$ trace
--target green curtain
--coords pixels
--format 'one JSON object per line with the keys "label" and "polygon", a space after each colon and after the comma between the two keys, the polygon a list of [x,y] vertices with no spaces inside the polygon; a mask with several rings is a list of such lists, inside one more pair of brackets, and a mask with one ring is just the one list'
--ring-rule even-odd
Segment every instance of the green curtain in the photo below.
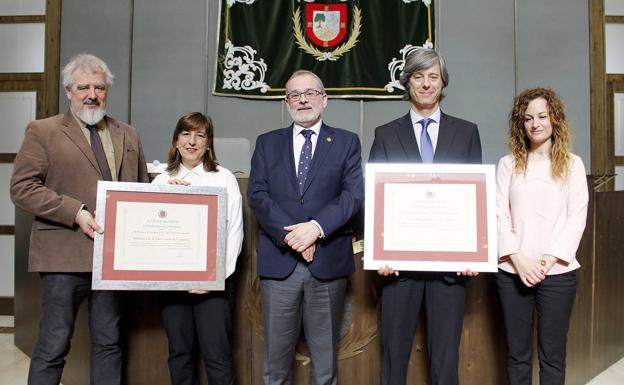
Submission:
{"label": "green curtain", "polygon": [[322,79],[330,97],[395,99],[403,96],[403,90],[398,83],[405,55],[417,46],[434,47],[433,0],[327,0],[323,1],[301,0],[220,0],[219,28],[214,89],[214,95],[262,99],[281,98],[284,94],[284,85],[291,74],[300,68],[314,71]]}

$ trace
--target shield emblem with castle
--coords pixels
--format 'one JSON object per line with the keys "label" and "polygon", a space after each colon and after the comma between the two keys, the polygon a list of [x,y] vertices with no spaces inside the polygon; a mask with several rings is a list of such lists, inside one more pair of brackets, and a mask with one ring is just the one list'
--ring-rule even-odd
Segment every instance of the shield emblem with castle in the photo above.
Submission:
{"label": "shield emblem with castle", "polygon": [[306,29],[306,33],[311,42],[317,46],[326,48],[336,45],[342,41],[346,35],[347,29],[347,4],[306,4],[306,13],[305,17]]}

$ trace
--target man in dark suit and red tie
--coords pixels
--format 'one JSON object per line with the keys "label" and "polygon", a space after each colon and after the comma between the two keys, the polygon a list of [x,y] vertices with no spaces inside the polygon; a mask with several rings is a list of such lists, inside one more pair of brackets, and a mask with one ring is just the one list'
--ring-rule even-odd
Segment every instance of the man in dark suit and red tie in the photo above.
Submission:
{"label": "man in dark suit and red tie", "polygon": [[[457,273],[411,272],[397,272],[389,265],[377,271],[382,277],[382,300],[381,317],[382,339],[382,363],[381,384],[386,385],[401,385],[406,383],[406,375],[420,308],[424,301],[427,314],[427,342],[431,381],[432,385],[458,385],[458,355],[462,329],[464,306],[464,275],[473,276],[479,273],[468,271]],[[408,114],[377,128],[368,161],[373,163],[481,163],[481,145],[477,126],[473,123],[447,115],[440,110],[443,89],[448,85],[449,77],[443,57],[432,49],[418,48],[407,57],[400,80],[405,89],[404,99],[411,101],[412,106]]]}
{"label": "man in dark suit and red tie", "polygon": [[313,72],[301,70],[295,72],[287,82],[285,103],[293,120],[291,126],[266,133],[258,137],[252,159],[248,190],[249,204],[259,224],[258,255],[257,268],[261,283],[265,336],[263,380],[265,384],[293,384],[292,371],[295,349],[302,327],[312,360],[311,369],[312,383],[320,385],[338,384],[337,347],[348,275],[354,271],[351,222],[363,201],[363,183],[359,138],[353,133],[326,125],[320,118],[328,100],[322,82]]}

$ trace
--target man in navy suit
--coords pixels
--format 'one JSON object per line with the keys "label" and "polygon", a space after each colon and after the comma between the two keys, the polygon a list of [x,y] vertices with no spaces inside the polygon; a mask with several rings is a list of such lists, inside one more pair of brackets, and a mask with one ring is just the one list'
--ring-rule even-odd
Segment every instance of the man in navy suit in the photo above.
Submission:
{"label": "man in navy suit", "polygon": [[249,204],[259,224],[257,271],[260,277],[264,320],[264,384],[292,384],[292,370],[295,349],[302,327],[310,353],[312,383],[318,385],[337,384],[337,346],[340,336],[340,325],[343,312],[347,276],[354,271],[351,222],[363,201],[363,182],[359,139],[356,134],[326,125],[320,118],[327,105],[327,97],[321,80],[313,72],[301,70],[294,73],[287,82],[285,103],[294,122],[291,126],[266,133],[258,137],[252,159],[248,190]]}
{"label": "man in navy suit", "polygon": [[[387,266],[377,271],[382,277],[382,298],[381,317],[382,339],[382,385],[401,385],[406,383],[406,374],[420,308],[424,301],[427,314],[427,341],[431,380],[432,385],[458,385],[458,355],[462,329],[464,306],[464,279],[461,275],[473,276],[479,274],[468,271],[458,273],[398,272]],[[411,101],[412,106],[409,113],[376,129],[374,141],[370,153],[369,162],[376,163],[481,163],[481,145],[477,126],[473,123],[444,114],[439,108],[443,90],[448,84],[449,78],[443,57],[433,49],[418,48],[407,57],[400,80],[405,89],[404,99]]]}

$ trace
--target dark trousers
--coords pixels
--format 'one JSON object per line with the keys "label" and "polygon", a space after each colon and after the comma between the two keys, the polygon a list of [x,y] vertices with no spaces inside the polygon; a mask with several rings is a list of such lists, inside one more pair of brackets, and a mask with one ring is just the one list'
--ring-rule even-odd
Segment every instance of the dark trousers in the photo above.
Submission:
{"label": "dark trousers", "polygon": [[168,363],[172,385],[194,385],[198,384],[196,368],[199,353],[201,354],[208,380],[209,385],[233,385],[235,376],[230,339],[231,335],[232,321],[231,295],[233,287],[228,279],[225,291],[213,291],[207,294],[190,294],[186,292],[167,292],[161,294],[162,317],[168,340],[169,352]]}
{"label": "dark trousers", "polygon": [[424,300],[427,320],[427,344],[431,381],[432,385],[458,385],[458,362],[464,311],[465,293],[464,280],[446,280],[442,274],[432,273],[425,273],[402,277],[390,277],[382,279],[381,320],[382,345],[381,385],[406,385],[407,370],[420,309]]}
{"label": "dark trousers", "polygon": [[518,275],[502,272],[495,275],[495,279],[502,306],[508,349],[507,367],[508,385],[532,385],[532,354],[534,310],[537,310],[537,323],[540,376],[540,385],[564,385],[565,373],[567,334],[577,286],[576,271],[567,273],[549,276],[542,282],[533,288],[526,287],[521,281]]}
{"label": "dark trousers", "polygon": [[80,305],[86,297],[88,302],[91,342],[91,385],[121,384],[121,350],[119,343],[120,302],[117,293],[110,291],[91,291],[91,273],[42,273],[42,312],[39,336],[31,358],[28,379],[28,385],[59,384],[65,362],[65,358],[69,351],[76,315]]}
{"label": "dark trousers", "polygon": [[312,385],[338,385],[337,347],[340,337],[340,329],[343,313],[347,278],[320,280],[313,276],[305,263],[299,262],[292,273],[285,279],[261,279],[262,302],[264,323],[264,372],[263,379],[265,385],[286,385],[293,384],[293,375],[292,371],[296,346],[299,341],[302,327],[311,358],[310,372]]}

